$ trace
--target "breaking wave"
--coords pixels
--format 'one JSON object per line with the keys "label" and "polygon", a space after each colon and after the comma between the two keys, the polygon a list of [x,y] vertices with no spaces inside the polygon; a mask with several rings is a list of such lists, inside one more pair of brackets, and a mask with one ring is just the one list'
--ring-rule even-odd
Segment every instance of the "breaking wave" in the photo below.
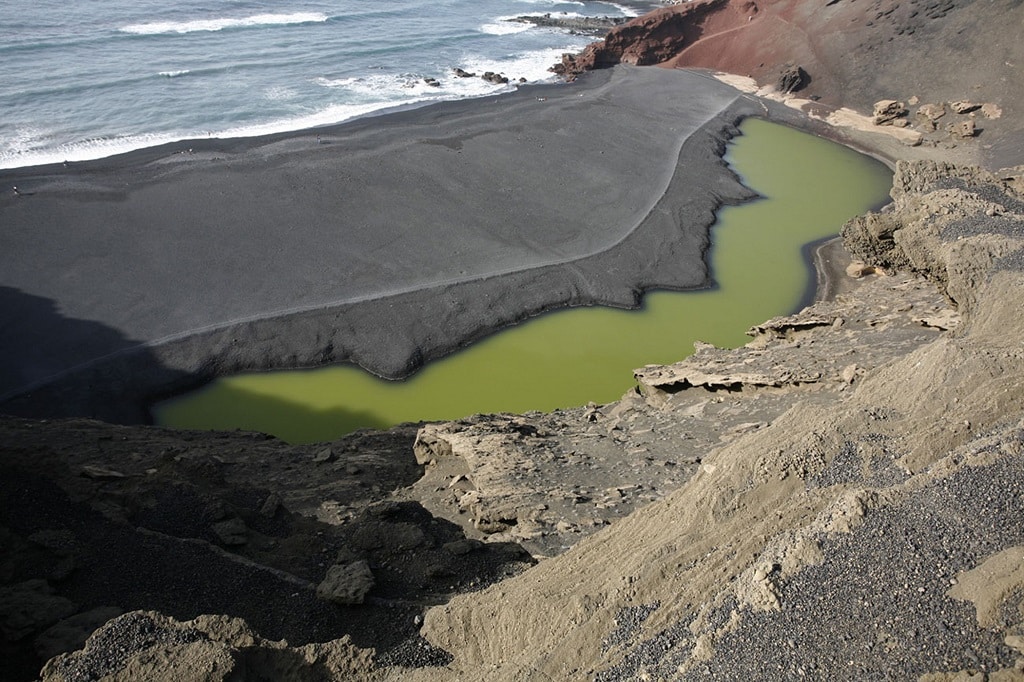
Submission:
{"label": "breaking wave", "polygon": [[239,28],[260,26],[317,23],[324,23],[330,18],[326,15],[321,13],[307,13],[273,14],[262,14],[241,18],[226,18],[195,20],[176,22],[156,22],[130,25],[120,28],[120,32],[140,35],[177,34],[205,31],[218,31],[231,28]]}

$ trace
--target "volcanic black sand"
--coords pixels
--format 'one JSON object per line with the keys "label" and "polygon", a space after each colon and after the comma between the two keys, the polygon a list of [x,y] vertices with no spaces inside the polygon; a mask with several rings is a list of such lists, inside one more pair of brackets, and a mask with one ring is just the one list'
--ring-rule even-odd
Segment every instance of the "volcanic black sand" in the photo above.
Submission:
{"label": "volcanic black sand", "polygon": [[686,71],[621,67],[567,84],[525,87],[504,96],[439,104],[297,133],[250,139],[190,141],[97,161],[0,172],[0,295],[6,321],[0,328],[0,394],[12,411],[135,419],[145,400],[215,375],[244,369],[314,365],[349,359],[387,378],[407,375],[423,362],[529,315],[559,306],[601,303],[632,307],[644,288],[698,288],[710,282],[703,256],[716,207],[750,197],[719,158],[732,125],[744,115],[763,113],[761,107],[718,81]]}

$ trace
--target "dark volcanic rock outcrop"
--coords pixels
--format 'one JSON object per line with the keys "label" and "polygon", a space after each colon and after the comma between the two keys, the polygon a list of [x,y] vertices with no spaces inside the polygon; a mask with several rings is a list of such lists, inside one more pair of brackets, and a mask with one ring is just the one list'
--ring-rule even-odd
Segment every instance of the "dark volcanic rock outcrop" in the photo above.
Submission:
{"label": "dark volcanic rock outcrop", "polygon": [[576,34],[593,35],[604,35],[612,28],[625,23],[629,20],[623,17],[595,17],[562,15],[547,13],[543,15],[524,15],[508,20],[513,22],[529,24],[540,27],[562,29]]}

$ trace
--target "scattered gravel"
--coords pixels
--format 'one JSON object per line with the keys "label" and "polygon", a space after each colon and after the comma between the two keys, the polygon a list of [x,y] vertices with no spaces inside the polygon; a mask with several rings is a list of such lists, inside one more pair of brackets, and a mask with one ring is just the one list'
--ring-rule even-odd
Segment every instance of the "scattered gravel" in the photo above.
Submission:
{"label": "scattered gravel", "polygon": [[706,670],[718,679],[744,679],[755,674],[761,679],[792,679],[798,676],[820,677],[826,673],[830,679],[912,679],[928,671],[971,669],[989,671],[1014,665],[1015,653],[1002,643],[1002,633],[979,629],[973,605],[945,595],[958,572],[971,569],[991,554],[1024,542],[1024,470],[1019,459],[1007,458],[991,466],[969,468],[913,494],[900,505],[871,512],[862,527],[849,534],[821,538],[825,559],[821,565],[808,567],[782,587],[782,611],[761,613],[745,611],[739,629],[722,637]]}
{"label": "scattered gravel", "polygon": [[89,647],[73,659],[59,659],[53,666],[51,673],[61,675],[68,682],[91,682],[119,672],[134,655],[155,645],[172,646],[193,643],[203,638],[200,632],[187,630],[172,630],[161,627],[148,615],[141,613],[131,613],[118,618],[108,627],[102,629],[91,641]]}

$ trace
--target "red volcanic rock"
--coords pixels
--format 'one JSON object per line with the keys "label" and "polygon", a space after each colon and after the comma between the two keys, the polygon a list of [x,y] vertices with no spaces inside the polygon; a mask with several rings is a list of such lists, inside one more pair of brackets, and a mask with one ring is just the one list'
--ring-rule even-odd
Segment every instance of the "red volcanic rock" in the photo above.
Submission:
{"label": "red volcanic rock", "polygon": [[[991,143],[1005,133],[1007,137],[1001,152],[1005,165],[1015,165],[1024,147],[1024,134],[1008,123],[1013,108],[1019,121],[1024,114],[1024,79],[1020,79],[1019,64],[1024,63],[1024,41],[1016,40],[1011,27],[1024,26],[1024,5],[1018,0],[989,0],[985,3],[920,0],[696,0],[655,10],[612,29],[604,40],[586,47],[579,55],[565,55],[555,70],[570,78],[586,70],[625,64],[709,69],[749,77],[761,85],[791,92],[798,89],[804,98],[814,100],[823,111],[845,106],[870,113],[875,102],[884,99],[957,102],[964,110],[985,101],[1004,110],[997,123],[988,118],[982,132]],[[799,65],[804,71],[799,79],[779,77],[787,65]]]}
{"label": "red volcanic rock", "polygon": [[[565,54],[561,64],[555,67],[555,71],[570,77],[592,69],[606,68],[621,63],[640,65],[660,64],[674,57],[701,38],[712,24],[721,24],[723,17],[729,24],[739,18],[736,9],[745,6],[752,14],[757,11],[753,2],[748,0],[738,3],[733,0],[695,0],[683,4],[670,6],[655,10],[612,29],[603,41],[590,44],[578,55]],[[747,21],[745,14],[742,21]]]}

